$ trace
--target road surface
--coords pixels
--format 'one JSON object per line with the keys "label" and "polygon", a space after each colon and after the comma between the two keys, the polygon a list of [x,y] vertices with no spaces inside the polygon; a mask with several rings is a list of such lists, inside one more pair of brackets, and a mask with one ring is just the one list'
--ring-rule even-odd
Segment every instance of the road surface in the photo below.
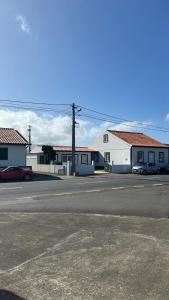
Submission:
{"label": "road surface", "polygon": [[123,175],[117,175],[110,174],[106,175],[100,175],[95,177],[77,178],[65,180],[51,180],[27,182],[22,182],[0,183],[0,212],[60,212],[83,213],[97,213],[119,215],[129,215],[134,216],[157,217],[155,218],[163,217],[168,218],[169,214],[169,175],[136,176],[131,174]]}

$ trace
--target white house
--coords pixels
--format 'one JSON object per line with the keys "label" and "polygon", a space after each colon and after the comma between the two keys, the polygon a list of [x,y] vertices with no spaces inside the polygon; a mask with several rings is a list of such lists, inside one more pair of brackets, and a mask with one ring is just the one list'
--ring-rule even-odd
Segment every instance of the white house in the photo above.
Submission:
{"label": "white house", "polygon": [[27,140],[21,135],[18,131],[11,128],[0,128],[0,167],[15,166],[26,166],[26,147],[28,144]]}
{"label": "white house", "polygon": [[[72,147],[68,146],[52,146],[55,151],[56,155],[54,163],[55,165],[56,166],[52,167],[45,165],[45,158],[44,154],[42,150],[42,145],[38,145],[30,152],[32,153],[27,154],[27,165],[30,165],[34,171],[40,171],[45,172],[45,170],[52,172],[56,172],[57,174],[58,170],[60,170],[59,166],[64,165],[66,165],[68,161],[71,162],[72,160]],[[87,147],[76,147],[75,152],[75,156],[76,172],[81,175],[90,174],[94,173],[94,166],[92,166],[92,162],[95,158],[97,151],[91,149]],[[54,169],[55,171],[50,171]]]}
{"label": "white house", "polygon": [[154,163],[162,167],[168,166],[169,162],[169,149],[167,145],[161,143],[142,133],[127,132],[121,131],[117,131],[107,130],[103,135],[97,138],[95,142],[91,146],[91,148],[99,152],[99,156],[97,162],[95,162],[96,166],[104,167],[106,166],[110,171],[119,173],[124,172],[130,172],[133,165],[140,163],[145,163],[147,162]]}

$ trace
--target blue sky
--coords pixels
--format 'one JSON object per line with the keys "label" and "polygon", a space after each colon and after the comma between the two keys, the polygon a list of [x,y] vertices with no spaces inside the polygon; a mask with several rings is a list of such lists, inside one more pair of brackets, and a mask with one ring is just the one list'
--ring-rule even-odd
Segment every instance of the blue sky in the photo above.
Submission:
{"label": "blue sky", "polygon": [[[164,121],[169,110],[169,0],[149,0],[50,0],[46,1],[38,0],[0,0],[0,36],[1,40],[0,63],[0,99],[10,99],[53,102],[54,103],[70,103],[74,100],[79,104],[99,111],[135,121],[150,121],[154,124],[169,127],[169,121]],[[145,131],[152,136],[169,143],[169,133],[164,133]],[[91,124],[91,128],[99,126],[97,122]]]}

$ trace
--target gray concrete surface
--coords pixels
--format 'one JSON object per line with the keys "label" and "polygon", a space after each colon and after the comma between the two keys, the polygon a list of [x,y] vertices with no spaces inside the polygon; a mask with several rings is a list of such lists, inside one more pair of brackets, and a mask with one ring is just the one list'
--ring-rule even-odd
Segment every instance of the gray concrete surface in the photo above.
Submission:
{"label": "gray concrete surface", "polygon": [[0,241],[1,245],[0,260],[0,283],[1,289],[6,289],[26,299],[31,300],[66,299],[113,299],[117,300],[136,299],[154,300],[169,299],[169,221],[165,219],[156,219],[133,217],[120,217],[97,215],[42,213],[27,214],[15,213],[7,214],[0,214]]}
{"label": "gray concrete surface", "polygon": [[162,217],[169,218],[169,175],[152,176],[116,175],[108,174],[108,176],[103,176],[99,177],[68,180],[45,181],[2,183],[0,185],[0,212],[56,212],[95,213],[121,215],[153,217],[159,218]]}

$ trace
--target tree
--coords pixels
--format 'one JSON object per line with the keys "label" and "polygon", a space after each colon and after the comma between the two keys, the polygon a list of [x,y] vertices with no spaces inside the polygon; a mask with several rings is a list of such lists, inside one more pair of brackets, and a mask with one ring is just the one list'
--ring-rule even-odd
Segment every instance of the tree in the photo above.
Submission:
{"label": "tree", "polygon": [[43,145],[42,148],[42,150],[44,154],[45,160],[45,164],[50,164],[50,162],[55,160],[56,154],[54,149],[53,151],[53,147],[49,145]]}

